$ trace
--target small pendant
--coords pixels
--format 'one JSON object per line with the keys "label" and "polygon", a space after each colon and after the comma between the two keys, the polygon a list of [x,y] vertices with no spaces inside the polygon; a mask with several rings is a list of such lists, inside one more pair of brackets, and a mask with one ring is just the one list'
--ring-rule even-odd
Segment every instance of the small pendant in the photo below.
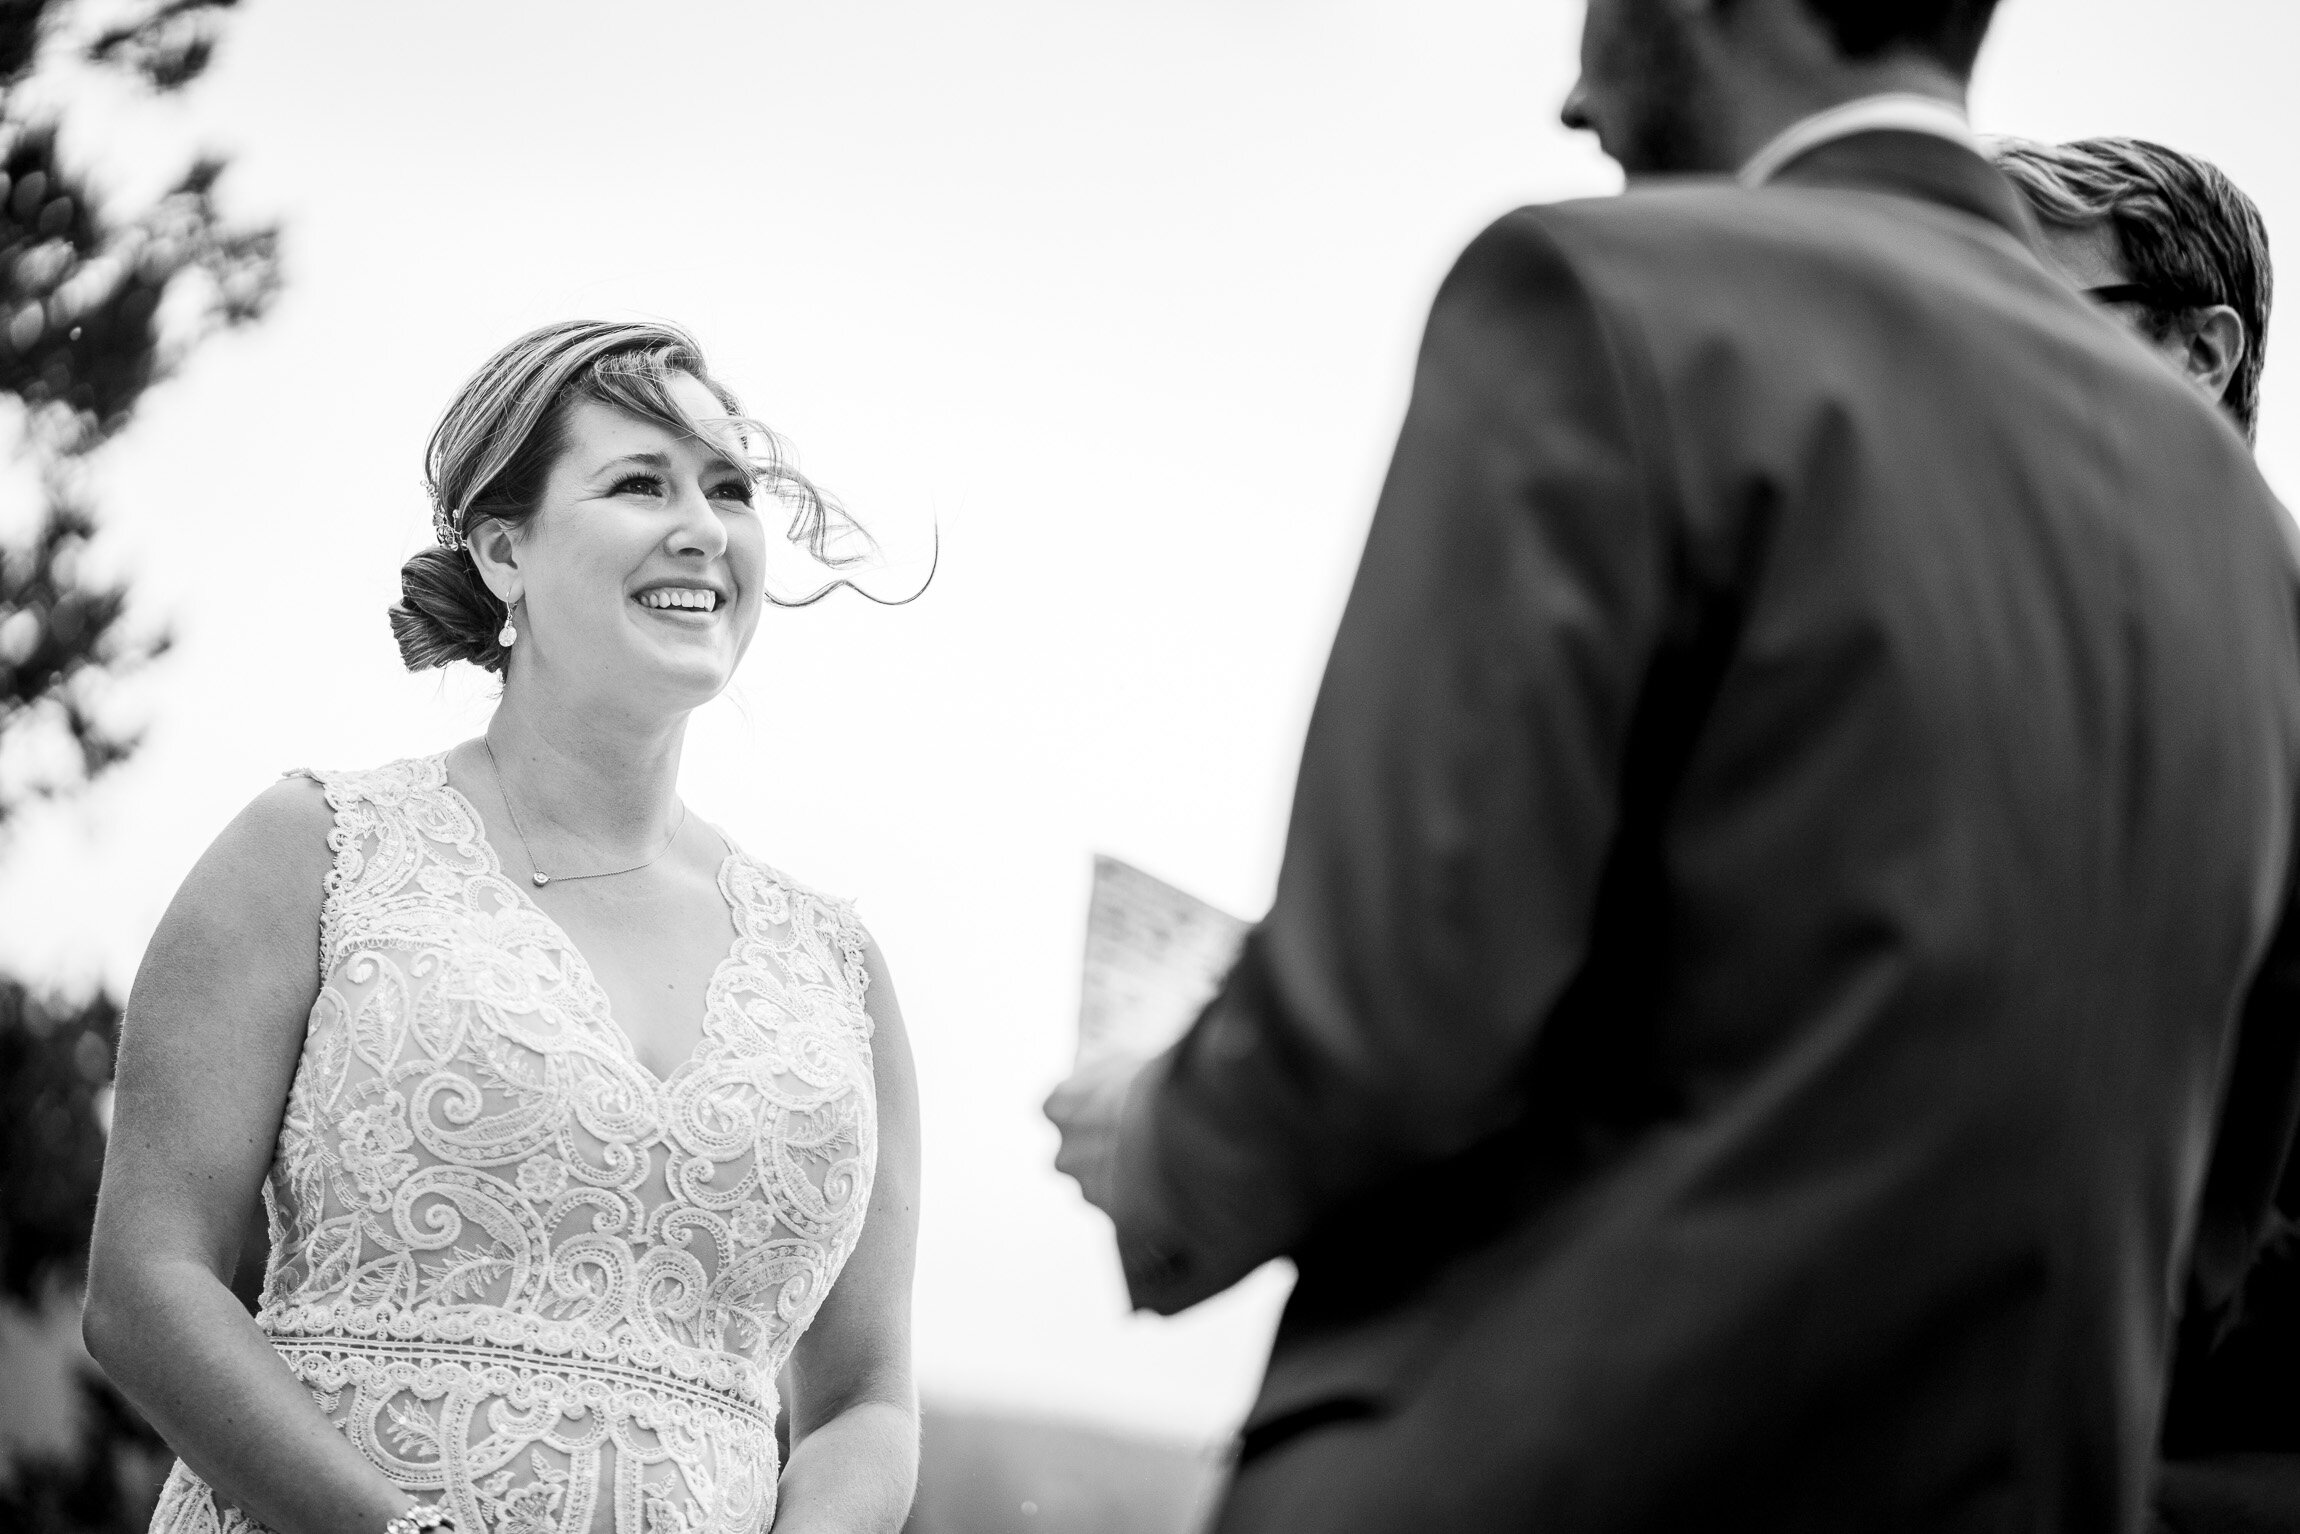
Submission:
{"label": "small pendant", "polygon": [[532,874],[533,883],[538,887],[546,886],[549,881],[549,875],[538,871]]}

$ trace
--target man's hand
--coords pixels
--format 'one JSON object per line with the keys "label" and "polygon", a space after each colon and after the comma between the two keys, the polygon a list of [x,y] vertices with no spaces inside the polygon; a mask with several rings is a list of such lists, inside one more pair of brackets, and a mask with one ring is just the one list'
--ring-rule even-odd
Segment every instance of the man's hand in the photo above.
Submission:
{"label": "man's hand", "polygon": [[1076,1179],[1086,1200],[1106,1213],[1112,1213],[1112,1179],[1117,1138],[1127,1093],[1146,1062],[1130,1058],[1113,1058],[1084,1067],[1056,1087],[1042,1109],[1062,1134],[1055,1162],[1056,1169]]}

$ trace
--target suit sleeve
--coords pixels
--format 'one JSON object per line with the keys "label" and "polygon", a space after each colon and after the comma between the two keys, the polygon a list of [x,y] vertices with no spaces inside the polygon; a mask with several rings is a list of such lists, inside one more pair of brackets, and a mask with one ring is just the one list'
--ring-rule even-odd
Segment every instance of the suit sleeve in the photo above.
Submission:
{"label": "suit sleeve", "polygon": [[1537,209],[1500,221],[1469,248],[1441,290],[1426,333],[1411,404],[1310,723],[1276,899],[1220,994],[1181,1042],[1144,1071],[1129,1094],[1115,1154],[1114,1221],[1134,1303],[1169,1313],[1210,1295],[1294,1245],[1343,1199],[1472,1145],[1521,1111],[1518,1077],[1544,1019],[1583,961],[1599,880],[1616,827],[1624,745],[1641,681],[1668,618],[1670,538],[1641,438],[1660,430],[1659,411],[1631,405],[1627,355]]}

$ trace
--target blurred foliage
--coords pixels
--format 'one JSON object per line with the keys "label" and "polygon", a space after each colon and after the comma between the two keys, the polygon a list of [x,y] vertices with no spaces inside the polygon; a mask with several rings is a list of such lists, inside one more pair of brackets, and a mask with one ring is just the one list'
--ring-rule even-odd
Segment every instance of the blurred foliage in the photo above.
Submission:
{"label": "blurred foliage", "polygon": [[[37,502],[4,522],[28,531],[0,548],[0,837],[29,802],[78,789],[130,754],[137,740],[109,703],[116,681],[162,652],[166,635],[131,624],[125,586],[100,574],[87,554],[96,529],[84,462],[130,424],[139,401],[211,335],[260,318],[279,287],[277,231],[230,224],[215,201],[221,160],[195,159],[161,195],[137,207],[105,199],[95,178],[66,153],[64,125],[27,104],[25,84],[49,66],[95,67],[165,94],[196,79],[212,59],[217,21],[237,0],[0,0],[0,397]],[[43,1001],[19,981],[0,975],[0,1302],[34,1328],[68,1320],[87,1262],[119,1008],[103,996],[77,1005]],[[105,1380],[83,1369],[49,1409],[73,1451],[0,1456],[0,1528],[11,1534],[123,1534],[142,1528],[168,1458],[163,1444]]]}
{"label": "blurred foliage", "polygon": [[45,1005],[17,981],[0,976],[0,1215],[0,1297],[26,1309],[36,1308],[56,1285],[76,1287],[84,1267],[105,1142],[99,1105],[111,1079],[120,1015],[117,1007],[102,997],[81,1006]]}
{"label": "blurred foliage", "polygon": [[27,1455],[17,1463],[9,1480],[0,1486],[0,1526],[14,1534],[92,1534],[97,1531],[143,1534],[173,1456],[161,1439],[102,1376],[88,1375],[77,1380],[77,1442],[72,1452],[55,1455]]}
{"label": "blurred foliage", "polygon": [[[0,549],[0,764],[15,767],[19,785],[13,793],[0,787],[0,831],[20,799],[54,791],[60,783],[85,782],[130,754],[134,735],[108,717],[103,707],[116,681],[164,651],[165,634],[135,635],[122,624],[127,595],[123,586],[91,579],[83,571],[85,551],[94,530],[90,515],[74,499],[55,495],[31,540],[18,548]],[[46,762],[37,759],[33,746],[47,745]]]}
{"label": "blurred foliage", "polygon": [[[27,1317],[69,1322],[85,1261],[104,1143],[102,1104],[110,1082],[120,1019],[118,1008],[102,998],[81,1006],[45,1005],[17,981],[0,977],[0,1235],[0,1300]],[[71,1452],[22,1455],[0,1482],[0,1528],[18,1534],[91,1534],[142,1529],[170,1458],[163,1442],[102,1376],[87,1371],[71,1379],[68,1394],[45,1405],[72,1417]]]}
{"label": "blurred foliage", "polygon": [[165,637],[130,629],[123,590],[94,576],[83,556],[93,529],[80,469],[84,458],[128,426],[138,402],[210,335],[260,318],[280,285],[276,229],[235,227],[220,212],[215,195],[221,160],[197,158],[164,194],[142,207],[123,208],[102,198],[92,178],[63,152],[58,124],[19,104],[20,86],[47,60],[64,53],[169,92],[194,79],[212,57],[214,21],[237,0],[160,0],[123,11],[87,0],[0,0],[0,401],[14,405],[21,450],[30,456],[44,501],[27,539],[0,552],[0,831],[26,803],[83,785],[132,751],[134,734],[105,708],[112,681],[160,653]]}

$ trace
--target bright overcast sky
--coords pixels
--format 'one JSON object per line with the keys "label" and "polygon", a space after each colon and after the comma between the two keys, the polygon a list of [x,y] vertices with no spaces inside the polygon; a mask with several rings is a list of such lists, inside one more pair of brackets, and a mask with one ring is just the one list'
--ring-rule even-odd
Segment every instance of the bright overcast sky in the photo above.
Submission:
{"label": "bright overcast sky", "polygon": [[[926,1389],[1204,1437],[1231,1425],[1249,1398],[1284,1281],[1273,1273],[1175,1323],[1127,1317],[1106,1227],[1048,1167],[1054,1141],[1036,1106],[1067,1063],[1090,849],[1110,849],[1246,914],[1267,903],[1306,711],[1402,407],[1423,312],[1452,255],[1492,216],[1526,201],[1613,191],[1611,166],[1553,119],[1574,72],[1578,0],[709,0],[675,4],[405,0],[384,8],[254,0],[232,21],[214,74],[181,106],[125,114],[71,142],[158,171],[138,146],[206,144],[233,156],[232,206],[285,222],[289,290],[265,325],[213,346],[148,408],[102,469],[109,552],[180,641],[148,688],[149,746],[78,807],[28,819],[0,873],[0,962],[65,987],[124,986],[173,886],[226,819],[285,767],[367,765],[442,748],[482,727],[485,687],[400,671],[384,620],[401,559],[429,536],[419,454],[437,410],[479,360],[520,330],[564,316],[666,315],[698,332],[717,370],[892,547],[917,552],[940,526],[941,577],[916,606],[885,611],[844,597],[765,619],[734,696],[695,717],[682,785],[695,809],[801,880],[858,899],[896,974],[921,1071],[928,1171],[918,1296],[918,1363]],[[2261,201],[2281,249],[2300,251],[2300,183],[2288,73],[2300,36],[2292,0],[2008,0],[1973,103],[1979,127],[2043,137],[2135,132],[2213,157]],[[2271,355],[2261,452],[2273,480],[2300,492],[2300,392]]]}

